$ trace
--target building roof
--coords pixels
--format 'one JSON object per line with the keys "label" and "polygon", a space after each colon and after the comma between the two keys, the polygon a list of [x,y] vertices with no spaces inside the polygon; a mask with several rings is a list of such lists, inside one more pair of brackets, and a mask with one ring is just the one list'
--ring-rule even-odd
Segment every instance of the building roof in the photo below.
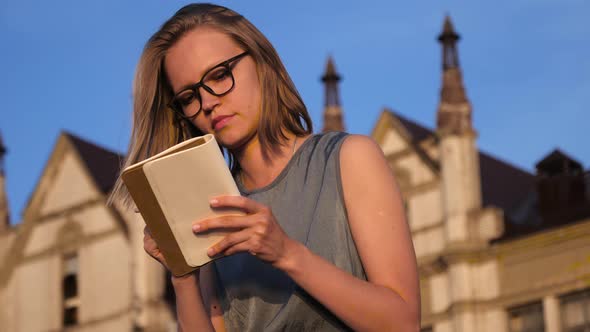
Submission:
{"label": "building roof", "polygon": [[434,132],[432,130],[425,127],[409,119],[394,111],[390,111],[402,124],[406,129],[410,135],[413,143],[417,143],[427,138],[434,136]]}
{"label": "building roof", "polygon": [[[535,176],[530,173],[486,153],[480,151],[479,156],[481,180],[482,192],[482,201],[484,206],[495,206],[501,208],[506,212],[511,211],[534,188]],[[427,138],[432,137],[436,139],[434,131],[423,126],[395,112],[391,112],[401,122],[411,136],[414,143],[417,143]]]}
{"label": "building roof", "polygon": [[565,172],[580,171],[584,170],[581,163],[572,158],[560,150],[556,149],[536,164],[535,166],[538,172],[548,174],[552,174]]}
{"label": "building roof", "polygon": [[[509,240],[582,220],[590,216],[590,171],[584,171],[580,163],[558,150],[554,150],[535,165],[539,172],[552,173],[558,168],[565,174],[574,169],[585,184],[586,200],[578,206],[568,207],[562,211],[555,211],[557,221],[548,219],[540,213],[540,206],[537,175],[528,172],[499,159],[484,152],[479,151],[479,158],[483,206],[495,206],[503,209],[505,228],[503,235],[494,241]],[[434,131],[396,113],[392,112],[395,117],[399,120],[409,133],[413,142],[417,147],[419,142],[427,138],[437,139]]]}
{"label": "building roof", "polygon": [[71,133],[65,132],[64,134],[69,138],[78,152],[84,162],[96,184],[103,193],[108,194],[115,184],[124,156],[83,139]]}

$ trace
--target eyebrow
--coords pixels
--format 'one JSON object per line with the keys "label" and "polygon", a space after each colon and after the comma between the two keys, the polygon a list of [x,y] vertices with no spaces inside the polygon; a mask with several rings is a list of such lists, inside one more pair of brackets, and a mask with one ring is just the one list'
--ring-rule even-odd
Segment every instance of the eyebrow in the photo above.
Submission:
{"label": "eyebrow", "polygon": [[175,96],[187,90],[188,90],[195,85],[201,82],[201,81],[207,73],[208,73],[213,69],[221,65],[242,55],[248,51],[245,51],[237,55],[226,60],[220,62],[212,66],[205,71],[198,82],[194,82],[185,85],[177,92],[175,94],[173,90],[173,95]]}

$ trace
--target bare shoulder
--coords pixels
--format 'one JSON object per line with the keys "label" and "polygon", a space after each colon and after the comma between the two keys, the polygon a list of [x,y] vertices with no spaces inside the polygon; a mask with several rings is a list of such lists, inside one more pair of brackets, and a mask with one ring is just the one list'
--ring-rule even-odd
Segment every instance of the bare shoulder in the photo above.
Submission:
{"label": "bare shoulder", "polygon": [[376,202],[377,197],[389,199],[391,201],[398,201],[400,197],[395,178],[391,168],[385,157],[381,148],[372,138],[361,135],[349,135],[342,144],[340,155],[340,172],[345,201],[348,210],[358,206],[360,202],[369,199]]}
{"label": "bare shoulder", "polygon": [[348,135],[342,145],[340,155],[341,168],[344,173],[348,169],[356,170],[360,167],[369,167],[373,168],[375,167],[379,168],[387,165],[384,155],[379,145],[375,142],[373,138],[363,135]]}
{"label": "bare shoulder", "polygon": [[346,137],[343,143],[342,148],[343,151],[352,152],[361,152],[366,149],[376,149],[381,151],[380,146],[373,140],[375,139],[365,135],[351,134]]}

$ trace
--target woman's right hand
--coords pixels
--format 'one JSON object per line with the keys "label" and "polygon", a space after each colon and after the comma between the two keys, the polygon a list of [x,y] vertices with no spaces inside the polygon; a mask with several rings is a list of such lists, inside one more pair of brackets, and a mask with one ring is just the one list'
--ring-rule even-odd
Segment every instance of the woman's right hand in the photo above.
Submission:
{"label": "woman's right hand", "polygon": [[158,246],[156,242],[153,238],[147,226],[144,229],[144,237],[143,241],[144,245],[144,249],[149,255],[155,259],[160,263],[169,271],[169,268],[163,255]]}

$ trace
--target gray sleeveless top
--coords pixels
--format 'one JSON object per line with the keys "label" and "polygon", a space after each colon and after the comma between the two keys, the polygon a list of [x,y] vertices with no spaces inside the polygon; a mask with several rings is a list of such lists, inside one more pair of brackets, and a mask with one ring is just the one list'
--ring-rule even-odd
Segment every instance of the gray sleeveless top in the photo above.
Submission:
{"label": "gray sleeveless top", "polygon": [[[366,276],[352,238],[345,208],[340,177],[339,154],[340,148],[347,134],[335,132],[312,136],[303,143],[277,178],[268,186],[248,192],[237,178],[236,180],[242,195],[270,206],[278,222],[289,237],[306,245],[311,251],[344,270],[359,278],[366,280]],[[224,312],[225,327],[230,331],[339,331],[348,329],[341,321],[290,279],[285,273],[247,253],[241,253],[214,261],[218,275],[219,294]]]}

